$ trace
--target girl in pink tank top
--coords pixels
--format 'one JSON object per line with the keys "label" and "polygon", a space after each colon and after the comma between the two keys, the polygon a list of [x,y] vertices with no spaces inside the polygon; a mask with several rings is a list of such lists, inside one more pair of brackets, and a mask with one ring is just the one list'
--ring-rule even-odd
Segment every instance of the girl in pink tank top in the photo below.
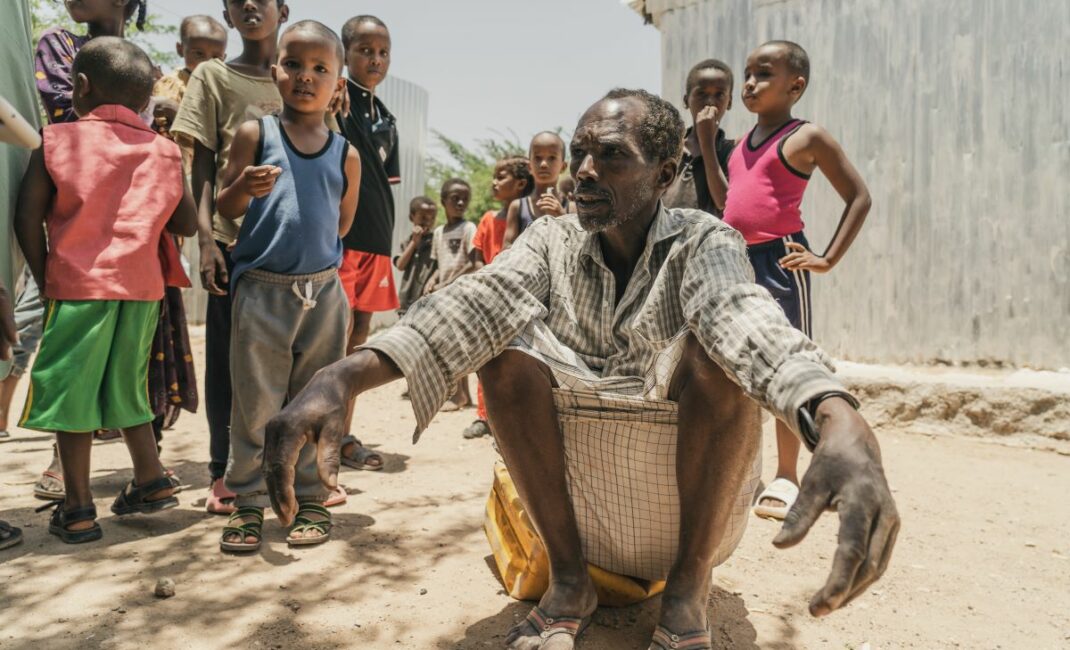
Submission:
{"label": "girl in pink tank top", "polygon": [[728,162],[730,180],[723,220],[742,233],[748,245],[758,244],[788,236],[800,231],[804,228],[800,207],[810,176],[791,167],[783,156],[783,144],[786,138],[806,123],[802,120],[792,119],[759,144],[753,144],[753,128],[733,151]]}

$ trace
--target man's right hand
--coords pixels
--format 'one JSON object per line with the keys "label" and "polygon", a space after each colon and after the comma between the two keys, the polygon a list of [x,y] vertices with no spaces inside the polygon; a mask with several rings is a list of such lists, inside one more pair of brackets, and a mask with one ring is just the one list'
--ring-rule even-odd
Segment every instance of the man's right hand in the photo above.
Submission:
{"label": "man's right hand", "polygon": [[289,526],[296,514],[298,507],[294,488],[295,470],[301,450],[307,442],[317,446],[317,465],[321,481],[331,490],[336,489],[340,460],[341,442],[346,432],[348,391],[339,371],[339,363],[319,371],[295,399],[266,424],[263,468],[273,508],[283,526]]}
{"label": "man's right hand", "polygon": [[695,121],[695,132],[700,144],[704,142],[711,144],[715,142],[720,122],[723,117],[716,106],[711,105],[703,108],[697,115]]}
{"label": "man's right hand", "polygon": [[415,243],[419,243],[422,238],[426,232],[426,230],[419,226],[414,226],[412,231],[411,238],[411,242]]}
{"label": "man's right hand", "polygon": [[200,246],[200,277],[203,288],[211,294],[220,296],[227,295],[226,287],[230,281],[224,257],[214,240]]}

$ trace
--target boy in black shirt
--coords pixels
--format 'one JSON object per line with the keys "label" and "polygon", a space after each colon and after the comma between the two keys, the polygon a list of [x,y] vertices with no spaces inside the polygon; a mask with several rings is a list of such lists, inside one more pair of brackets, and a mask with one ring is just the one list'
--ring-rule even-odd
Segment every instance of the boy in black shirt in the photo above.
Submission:
{"label": "boy in black shirt", "polygon": [[[343,239],[344,259],[339,273],[352,310],[347,355],[367,340],[373,313],[397,309],[399,305],[391,261],[394,224],[394,201],[390,185],[400,182],[398,135],[395,118],[375,95],[375,89],[386,77],[390,64],[391,42],[389,31],[381,19],[362,14],[347,21],[342,30],[348,73],[347,82],[351,106],[348,116],[336,115],[342,133],[360,154],[362,168],[359,203],[352,228]],[[382,456],[365,448],[353,436],[347,436],[342,451],[342,463],[359,469],[378,470],[382,468]]]}

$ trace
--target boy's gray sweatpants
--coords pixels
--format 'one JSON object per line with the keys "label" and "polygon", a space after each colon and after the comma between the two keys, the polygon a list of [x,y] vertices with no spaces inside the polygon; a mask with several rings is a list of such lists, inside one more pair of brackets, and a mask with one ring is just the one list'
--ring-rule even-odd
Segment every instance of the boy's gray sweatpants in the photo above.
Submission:
{"label": "boy's gray sweatpants", "polygon": [[[259,270],[250,270],[241,275],[233,291],[230,367],[233,386],[229,459],[225,479],[226,487],[237,494],[236,505],[267,507],[270,503],[261,469],[264,449],[266,423],[293,399],[319,369],[345,357],[349,312],[348,302],[335,268],[309,275],[282,275]],[[318,476],[315,447],[307,444],[301,452],[296,469],[295,491],[299,501],[324,501],[329,493]]]}

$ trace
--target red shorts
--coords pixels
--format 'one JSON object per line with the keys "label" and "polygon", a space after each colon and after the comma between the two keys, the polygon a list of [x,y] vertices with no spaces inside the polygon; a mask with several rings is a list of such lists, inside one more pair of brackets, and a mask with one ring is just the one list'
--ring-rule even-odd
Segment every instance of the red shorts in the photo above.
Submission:
{"label": "red shorts", "polygon": [[394,310],[400,306],[393,275],[393,267],[390,257],[353,250],[345,250],[342,265],[338,273],[352,310],[370,313]]}

